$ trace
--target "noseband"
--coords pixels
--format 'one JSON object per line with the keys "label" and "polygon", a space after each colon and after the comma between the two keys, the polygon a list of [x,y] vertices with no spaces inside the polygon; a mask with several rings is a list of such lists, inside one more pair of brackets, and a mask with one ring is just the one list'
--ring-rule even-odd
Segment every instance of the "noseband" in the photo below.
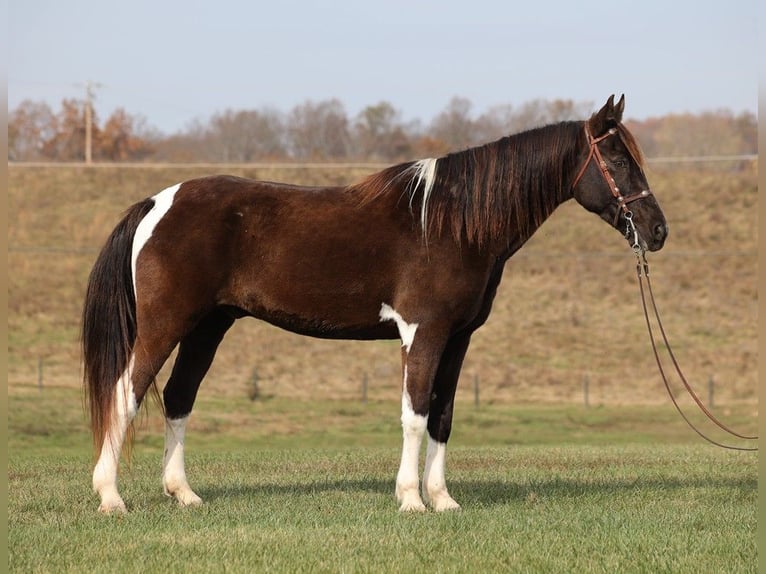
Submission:
{"label": "noseband", "polygon": [[589,131],[587,120],[584,124],[585,133],[590,149],[588,156],[578,173],[572,186],[573,190],[584,174],[592,159],[594,159],[604,179],[618,203],[619,207],[615,215],[613,224],[616,228],[622,211],[629,227],[635,229],[632,223],[632,213],[626,204],[648,197],[652,192],[648,188],[627,198],[622,195],[613,178],[601,153],[597,144],[609,137],[617,133],[617,129],[613,128],[609,129],[605,134],[595,139]]}

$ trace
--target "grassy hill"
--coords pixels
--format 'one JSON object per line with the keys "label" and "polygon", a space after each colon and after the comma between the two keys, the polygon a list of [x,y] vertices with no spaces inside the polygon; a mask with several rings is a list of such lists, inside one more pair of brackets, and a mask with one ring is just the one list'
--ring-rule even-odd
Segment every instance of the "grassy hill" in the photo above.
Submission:
{"label": "grassy hill", "polygon": [[[582,402],[584,382],[588,382],[590,404],[662,403],[667,401],[651,352],[639,301],[632,253],[617,233],[571,201],[559,210],[509,263],[489,321],[475,336],[464,367],[459,400],[473,401],[473,382],[479,381],[482,403]],[[180,181],[215,171],[208,168],[172,167],[9,167],[9,394],[24,393],[38,384],[40,363],[44,386],[77,387],[80,383],[78,329],[85,284],[98,250],[122,213],[133,202]],[[715,379],[715,404],[722,407],[744,402],[755,406],[757,383],[757,170],[726,172],[656,168],[648,176],[668,218],[671,234],[664,250],[650,256],[653,284],[669,336],[685,373],[704,395],[710,377]],[[313,396],[336,399],[357,399],[366,378],[369,399],[399,401],[400,372],[398,342],[333,342],[300,337],[247,318],[231,329],[203,386],[202,394],[248,396],[255,374],[262,394],[278,397]],[[220,170],[247,177],[310,184],[346,184],[370,172],[370,168],[253,167]]]}

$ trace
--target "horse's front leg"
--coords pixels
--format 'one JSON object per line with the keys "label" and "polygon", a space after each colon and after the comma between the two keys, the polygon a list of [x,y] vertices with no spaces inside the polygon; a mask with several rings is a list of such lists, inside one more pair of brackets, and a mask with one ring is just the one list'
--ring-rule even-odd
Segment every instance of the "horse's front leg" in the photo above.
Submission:
{"label": "horse's front leg", "polygon": [[445,474],[446,448],[451,431],[455,392],[461,368],[470,340],[470,334],[454,336],[450,339],[442,355],[433,385],[427,426],[428,430],[428,442],[422,488],[423,498],[435,511],[454,510],[460,509],[459,505],[450,495],[447,489]]}
{"label": "horse's front leg", "polygon": [[413,392],[417,395],[416,384],[411,383],[412,379],[408,375],[408,367],[405,363],[404,369],[401,418],[403,434],[403,442],[401,459],[396,481],[396,497],[400,504],[400,511],[425,511],[425,507],[419,493],[419,456],[422,439],[427,425],[427,410],[423,412],[423,401],[417,398],[414,406],[412,399]]}
{"label": "horse's front leg", "polygon": [[402,411],[401,418],[403,433],[403,443],[401,459],[396,481],[396,496],[400,504],[400,511],[426,511],[419,490],[419,455],[423,437],[427,428],[430,397],[434,377],[446,338],[439,335],[439,331],[430,326],[407,322],[406,318],[387,305],[383,305],[380,315],[382,321],[391,320],[396,322],[402,342],[403,383],[402,388]]}

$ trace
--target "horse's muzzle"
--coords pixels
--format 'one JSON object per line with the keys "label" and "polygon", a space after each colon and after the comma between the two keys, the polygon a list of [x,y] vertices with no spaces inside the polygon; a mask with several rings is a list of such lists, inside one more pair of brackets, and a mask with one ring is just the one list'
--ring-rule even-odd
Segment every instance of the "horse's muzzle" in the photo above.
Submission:
{"label": "horse's muzzle", "polygon": [[647,242],[647,249],[650,251],[658,251],[663,247],[669,231],[667,223],[656,223],[652,229],[652,234]]}

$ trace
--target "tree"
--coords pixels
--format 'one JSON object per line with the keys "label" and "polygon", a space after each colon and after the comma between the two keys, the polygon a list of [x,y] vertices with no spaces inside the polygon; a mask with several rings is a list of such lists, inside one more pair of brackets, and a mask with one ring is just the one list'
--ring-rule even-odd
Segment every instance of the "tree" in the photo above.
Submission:
{"label": "tree", "polygon": [[433,119],[428,134],[431,138],[442,141],[450,150],[454,151],[465,148],[477,143],[475,125],[470,116],[472,105],[469,99],[455,96],[450,100],[445,109]]}
{"label": "tree", "polygon": [[[48,159],[60,161],[69,161],[84,160],[85,138],[85,116],[83,103],[75,99],[64,99],[60,110],[56,117],[56,129],[54,134],[42,142],[42,155]],[[93,137],[96,142],[99,136],[98,122],[94,111],[93,113]]]}
{"label": "tree", "polygon": [[139,160],[144,159],[152,154],[154,150],[151,144],[152,134],[146,127],[145,121],[142,117],[129,115],[123,108],[117,108],[107,120],[96,141],[96,157],[111,161]]}
{"label": "tree", "polygon": [[565,121],[572,121],[585,119],[590,115],[593,105],[590,101],[577,103],[572,100],[563,100],[559,99],[551,100],[536,99],[523,103],[519,109],[515,111],[511,120],[511,126],[512,132],[524,131],[550,124]]}
{"label": "tree", "polygon": [[476,120],[474,128],[479,141],[484,142],[494,141],[510,134],[514,131],[515,115],[515,110],[511,104],[496,105],[491,107]]}
{"label": "tree", "polygon": [[316,103],[308,101],[293,108],[289,115],[287,123],[287,133],[291,152],[294,157],[300,159],[339,159],[348,156],[350,137],[347,116],[343,105],[337,98]]}
{"label": "tree", "polygon": [[403,159],[411,154],[412,146],[406,128],[401,121],[401,114],[388,102],[382,101],[375,105],[364,108],[355,119],[353,135],[354,147],[354,155],[371,160],[382,160],[391,161]]}
{"label": "tree", "polygon": [[724,110],[693,115],[689,114],[672,114],[664,117],[654,135],[657,154],[665,156],[684,156],[733,155],[753,152],[755,123],[743,130],[742,121],[735,118],[731,112]]}
{"label": "tree", "polygon": [[284,156],[286,152],[284,138],[284,123],[281,115],[278,111],[269,109],[261,110],[244,110],[236,111],[228,109],[226,111],[213,115],[210,121],[209,136],[213,154],[222,161],[249,162],[261,159],[271,159]]}
{"label": "tree", "polygon": [[57,131],[57,120],[50,107],[46,103],[24,100],[10,114],[8,126],[8,159],[12,161],[31,161],[43,158],[42,150],[43,142],[54,137]]}

